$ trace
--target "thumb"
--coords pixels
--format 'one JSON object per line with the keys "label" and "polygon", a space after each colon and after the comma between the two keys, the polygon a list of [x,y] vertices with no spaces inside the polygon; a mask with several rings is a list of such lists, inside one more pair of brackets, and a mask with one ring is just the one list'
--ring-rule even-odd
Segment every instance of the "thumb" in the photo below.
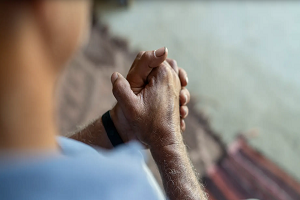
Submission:
{"label": "thumb", "polygon": [[123,110],[128,112],[131,113],[137,104],[138,99],[131,89],[130,85],[128,82],[120,73],[116,72],[112,74],[111,79],[111,80],[113,87],[112,92],[113,90],[113,94]]}
{"label": "thumb", "polygon": [[148,76],[154,68],[158,67],[159,65],[165,61],[168,55],[168,50],[165,46],[154,51],[140,52],[136,58],[127,76],[127,80],[128,80],[130,84],[132,89],[133,89],[135,94],[138,94],[142,89],[145,85]]}

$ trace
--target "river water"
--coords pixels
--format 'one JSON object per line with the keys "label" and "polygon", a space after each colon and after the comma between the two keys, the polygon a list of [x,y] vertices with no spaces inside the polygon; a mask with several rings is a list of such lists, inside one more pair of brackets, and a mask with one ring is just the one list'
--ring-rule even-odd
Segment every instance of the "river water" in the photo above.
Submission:
{"label": "river water", "polygon": [[223,138],[228,145],[238,133],[253,130],[258,136],[250,140],[251,145],[256,148],[283,168],[289,173],[300,180],[300,43],[300,2],[294,1],[265,1],[261,2],[251,1],[242,2],[234,1],[223,2],[219,1],[204,2],[200,1],[135,1],[130,8],[102,9],[101,19],[110,25],[112,34],[128,39],[132,50],[138,49],[147,50],[157,49],[162,46],[168,46],[170,57],[175,58],[180,66],[187,70],[189,77],[189,89],[194,97],[199,100],[196,108],[206,113],[210,117],[213,127]]}

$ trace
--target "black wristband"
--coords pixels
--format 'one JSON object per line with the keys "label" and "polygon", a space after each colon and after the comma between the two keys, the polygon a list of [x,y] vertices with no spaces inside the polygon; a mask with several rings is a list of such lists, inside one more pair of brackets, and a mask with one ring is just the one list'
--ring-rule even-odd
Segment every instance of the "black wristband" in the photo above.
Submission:
{"label": "black wristband", "polygon": [[108,110],[102,117],[102,122],[105,129],[108,137],[114,147],[118,146],[119,145],[124,143],[117,130],[111,118],[110,113]]}

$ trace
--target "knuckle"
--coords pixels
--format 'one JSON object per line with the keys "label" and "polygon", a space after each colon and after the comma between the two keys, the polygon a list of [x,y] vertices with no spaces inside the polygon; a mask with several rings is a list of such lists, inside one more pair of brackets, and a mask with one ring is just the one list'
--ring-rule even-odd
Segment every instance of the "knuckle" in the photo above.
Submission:
{"label": "knuckle", "polygon": [[179,68],[179,71],[182,77],[183,78],[187,77],[187,73],[186,72],[183,68]]}
{"label": "knuckle", "polygon": [[136,59],[140,59],[143,55],[145,52],[146,51],[141,51],[137,54]]}
{"label": "knuckle", "polygon": [[189,113],[189,109],[186,105],[185,109],[186,111],[186,117]]}
{"label": "knuckle", "polygon": [[188,98],[190,95],[189,91],[187,90],[189,89],[183,88],[182,90],[183,94],[187,95]]}
{"label": "knuckle", "polygon": [[173,59],[171,59],[170,58],[169,63],[172,67],[176,67],[177,65],[177,61]]}
{"label": "knuckle", "polygon": [[185,86],[187,85],[187,75],[185,71],[181,68],[179,68],[179,77],[182,85]]}
{"label": "knuckle", "polygon": [[168,64],[170,63],[164,62],[162,65],[162,69],[166,72],[171,74],[172,73],[172,69],[170,65]]}
{"label": "knuckle", "polygon": [[187,100],[189,103],[190,99],[190,94],[189,90],[186,89]]}
{"label": "knuckle", "polygon": [[141,59],[146,60],[150,60],[152,56],[152,52],[150,51],[145,51],[147,52],[143,52],[145,53],[143,54]]}
{"label": "knuckle", "polygon": [[170,69],[167,65],[163,64],[158,68],[160,75],[160,76],[164,77],[168,77],[170,74]]}
{"label": "knuckle", "polygon": [[182,68],[180,68],[180,69],[184,75],[187,75],[186,71]]}
{"label": "knuckle", "polygon": [[186,127],[185,122],[182,118],[180,121],[180,123],[182,131],[185,131]]}
{"label": "knuckle", "polygon": [[187,101],[187,100],[183,92],[181,92],[180,95],[180,104],[182,105],[186,105]]}
{"label": "knuckle", "polygon": [[181,106],[181,107],[180,111],[181,109],[181,114],[183,118],[187,115],[188,111],[186,106]]}
{"label": "knuckle", "polygon": [[125,85],[122,81],[118,80],[116,80],[113,87],[113,93],[116,95],[120,95],[122,90],[122,88],[126,87],[125,86]]}

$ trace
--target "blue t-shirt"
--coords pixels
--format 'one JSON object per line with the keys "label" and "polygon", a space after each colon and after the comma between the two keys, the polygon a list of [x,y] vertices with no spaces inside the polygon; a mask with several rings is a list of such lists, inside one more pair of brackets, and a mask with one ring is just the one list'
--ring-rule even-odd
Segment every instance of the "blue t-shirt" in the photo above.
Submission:
{"label": "blue t-shirt", "polygon": [[111,151],[97,150],[89,146],[71,139],[60,137],[58,139],[61,149],[62,154],[43,154],[32,156],[26,156],[0,156],[0,200],[79,200],[98,200],[102,199],[106,200],[128,200],[139,199],[148,200],[164,199],[161,191],[157,185],[145,164],[144,159],[140,151],[142,147],[137,143],[132,143],[121,146]]}

